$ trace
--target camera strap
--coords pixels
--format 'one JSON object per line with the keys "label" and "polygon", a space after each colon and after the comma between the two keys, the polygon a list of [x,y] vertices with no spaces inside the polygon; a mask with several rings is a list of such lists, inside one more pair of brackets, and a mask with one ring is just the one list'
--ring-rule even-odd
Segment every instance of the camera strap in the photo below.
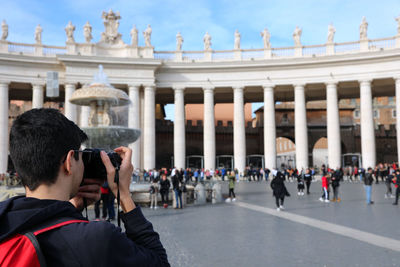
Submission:
{"label": "camera strap", "polygon": [[117,185],[117,215],[118,227],[122,226],[121,225],[120,220],[120,197],[119,180],[119,173],[120,167],[118,163],[117,164],[115,168],[115,176],[114,181]]}

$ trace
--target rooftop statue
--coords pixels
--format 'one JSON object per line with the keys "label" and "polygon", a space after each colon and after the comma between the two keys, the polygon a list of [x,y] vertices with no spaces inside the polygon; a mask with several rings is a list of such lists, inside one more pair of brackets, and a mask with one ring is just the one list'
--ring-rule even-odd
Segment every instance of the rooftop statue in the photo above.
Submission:
{"label": "rooftop statue", "polygon": [[100,42],[103,43],[112,45],[119,44],[123,44],[123,42],[121,38],[122,36],[118,31],[119,24],[118,20],[121,19],[119,12],[114,13],[111,9],[108,13],[104,11],[103,10],[102,17],[105,29],[105,31],[101,34],[101,38]]}
{"label": "rooftop statue", "polygon": [[73,35],[75,30],[75,26],[74,25],[73,26],[71,21],[69,21],[69,22],[65,29],[66,34],[67,38],[66,42],[69,43],[75,43],[74,37]]}
{"label": "rooftop statue", "polygon": [[266,27],[262,33],[261,31],[261,36],[263,39],[264,49],[270,49],[270,34],[267,28]]}
{"label": "rooftop statue", "polygon": [[204,50],[207,51],[211,50],[211,37],[207,31],[203,38],[204,44]]}
{"label": "rooftop statue", "polygon": [[2,24],[1,28],[2,26],[2,34],[1,39],[2,41],[6,41],[6,40],[8,36],[8,26],[5,20],[3,20]]}
{"label": "rooftop statue", "polygon": [[41,44],[42,42],[42,32],[43,30],[41,26],[39,25],[41,24],[38,24],[35,30],[35,38],[36,44]]}
{"label": "rooftop statue", "polygon": [[365,17],[364,18],[363,16],[362,21],[359,28],[360,34],[360,40],[367,40],[368,38],[367,39],[367,34],[368,24]]}
{"label": "rooftop statue", "polygon": [[88,21],[87,22],[84,26],[83,29],[84,27],[84,35],[86,43],[90,43],[92,39],[92,28]]}
{"label": "rooftop statue", "polygon": [[138,28],[137,30],[136,25],[133,25],[133,27],[130,32],[131,38],[131,43],[132,47],[137,48],[138,46]]}
{"label": "rooftop statue", "polygon": [[178,32],[176,36],[176,51],[180,51],[182,50],[182,46],[183,42],[184,41],[182,36],[180,32]]}
{"label": "rooftop statue", "polygon": [[239,50],[240,48],[240,40],[241,36],[238,30],[236,30],[234,36],[234,48],[235,50]]}
{"label": "rooftop statue", "polygon": [[396,17],[395,19],[397,22],[398,23],[397,28],[397,35],[400,35],[400,16]]}
{"label": "rooftop statue", "polygon": [[328,27],[328,32],[327,43],[333,43],[334,37],[336,30],[335,28],[331,23]]}
{"label": "rooftop statue", "polygon": [[145,46],[147,47],[151,47],[151,39],[152,29],[150,25],[148,25],[148,26],[144,32],[143,33],[144,38],[145,42]]}
{"label": "rooftop statue", "polygon": [[295,46],[301,46],[301,39],[302,29],[297,26],[296,27],[293,33],[293,37]]}

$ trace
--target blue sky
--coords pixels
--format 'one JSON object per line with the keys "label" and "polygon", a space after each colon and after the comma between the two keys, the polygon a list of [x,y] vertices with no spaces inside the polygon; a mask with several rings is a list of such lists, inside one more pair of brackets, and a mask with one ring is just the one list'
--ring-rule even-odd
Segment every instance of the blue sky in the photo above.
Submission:
{"label": "blue sky", "polygon": [[[183,50],[203,50],[202,38],[207,30],[212,37],[212,48],[216,50],[232,49],[234,41],[234,32],[237,28],[241,34],[241,48],[262,48],[262,42],[260,33],[266,26],[271,34],[272,47],[293,46],[292,34],[296,24],[303,29],[302,40],[303,45],[321,44],[326,42],[328,24],[333,23],[336,29],[335,42],[354,41],[358,39],[358,28],[363,15],[369,23],[368,38],[379,38],[392,36],[396,35],[396,26],[395,17],[400,16],[400,0],[387,0],[383,1],[369,0],[306,0],[299,1],[291,0],[187,0],[79,0],[55,0],[51,1],[19,0],[8,1],[0,0],[0,19],[5,19],[10,27],[8,41],[30,43],[34,43],[34,29],[39,22],[43,29],[42,39],[44,44],[53,45],[64,45],[66,39],[64,29],[69,20],[76,26],[75,37],[76,42],[83,42],[83,26],[88,20],[93,28],[93,42],[99,41],[103,26],[101,16],[102,11],[107,11],[111,8],[121,13],[120,30],[126,43],[130,42],[129,31],[135,23],[140,33],[150,24],[153,30],[152,43],[158,51],[175,49],[175,34],[180,31],[184,39]],[[139,45],[144,43],[141,33],[139,37]],[[170,119],[173,110],[168,108],[167,112]]]}

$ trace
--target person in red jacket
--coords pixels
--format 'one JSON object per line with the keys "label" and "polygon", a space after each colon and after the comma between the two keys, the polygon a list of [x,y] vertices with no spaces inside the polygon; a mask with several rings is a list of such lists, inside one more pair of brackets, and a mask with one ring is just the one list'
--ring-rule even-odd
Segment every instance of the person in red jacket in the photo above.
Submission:
{"label": "person in red jacket", "polygon": [[326,175],[322,176],[321,180],[322,184],[322,187],[323,193],[319,200],[323,202],[324,200],[327,204],[329,201],[329,193],[328,189],[329,183],[328,179],[330,176],[330,174],[328,172]]}
{"label": "person in red jacket", "polygon": [[400,171],[398,168],[396,171],[396,174],[392,181],[395,185],[396,190],[395,193],[395,203],[394,201],[393,205],[398,205],[398,201],[400,193]]}

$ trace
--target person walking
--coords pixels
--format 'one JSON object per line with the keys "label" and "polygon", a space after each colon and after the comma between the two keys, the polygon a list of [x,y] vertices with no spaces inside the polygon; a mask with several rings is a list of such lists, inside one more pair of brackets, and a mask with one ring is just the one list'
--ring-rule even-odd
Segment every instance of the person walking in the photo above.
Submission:
{"label": "person walking", "polygon": [[341,177],[341,171],[339,167],[334,173],[332,176],[331,181],[332,188],[333,190],[333,197],[332,202],[340,202],[341,200],[338,196],[340,183]]}
{"label": "person walking", "polygon": [[321,180],[322,184],[322,189],[323,193],[319,200],[322,202],[330,203],[329,202],[329,193],[328,189],[329,183],[328,178],[330,178],[330,173],[326,172],[325,172],[326,174],[322,176]]}
{"label": "person walking", "polygon": [[229,184],[229,196],[226,201],[227,202],[235,202],[236,200],[235,192],[234,191],[236,181],[235,172],[233,171],[231,171],[228,176]]}
{"label": "person walking", "polygon": [[276,201],[277,211],[285,210],[283,205],[285,196],[291,197],[285,186],[284,181],[285,179],[282,173],[278,171],[275,176],[270,185],[273,191],[273,197],[274,195]]}
{"label": "person walking", "polygon": [[367,172],[365,176],[366,177],[363,177],[364,182],[364,186],[366,194],[366,199],[367,205],[370,205],[374,203],[371,199],[372,192],[373,174],[373,169],[370,167],[369,167]]}
{"label": "person walking", "polygon": [[300,174],[300,176],[299,174],[297,178],[298,186],[297,184],[298,194],[299,196],[303,196],[304,194],[304,187],[305,189],[304,182],[305,182],[304,179],[304,175],[305,175],[303,171],[303,169]]}
{"label": "person walking", "polygon": [[177,208],[181,209],[183,208],[182,205],[182,192],[180,186],[182,181],[180,180],[178,175],[175,175],[171,177],[173,188],[175,199],[176,206],[173,208],[179,209]]}
{"label": "person walking", "polygon": [[396,174],[393,168],[391,166],[389,169],[389,173],[386,177],[385,175],[385,182],[386,188],[385,199],[389,198],[393,198],[394,197],[392,193],[392,189],[391,184],[393,179],[395,178]]}
{"label": "person walking", "polygon": [[95,209],[95,216],[96,220],[99,220],[100,214],[100,204],[102,201],[102,219],[105,220],[107,219],[107,214],[109,198],[109,189],[107,181],[106,180],[100,188],[101,192],[101,197],[95,204],[94,211]]}
{"label": "person walking", "polygon": [[395,185],[396,190],[395,193],[395,203],[394,201],[393,205],[398,205],[398,201],[400,193],[400,171],[398,168],[396,171],[395,179],[394,177],[393,182]]}
{"label": "person walking", "polygon": [[160,191],[162,203],[164,208],[167,208],[168,206],[169,198],[169,194],[170,182],[167,178],[167,176],[164,172],[162,175],[162,178],[160,182]]}
{"label": "person walking", "polygon": [[158,209],[157,202],[158,194],[159,190],[158,183],[158,179],[153,179],[151,183],[149,193],[150,191],[150,208],[157,209]]}
{"label": "person walking", "polygon": [[307,194],[310,194],[310,187],[312,179],[312,175],[310,170],[311,169],[307,168],[304,176],[304,182],[305,180]]}

